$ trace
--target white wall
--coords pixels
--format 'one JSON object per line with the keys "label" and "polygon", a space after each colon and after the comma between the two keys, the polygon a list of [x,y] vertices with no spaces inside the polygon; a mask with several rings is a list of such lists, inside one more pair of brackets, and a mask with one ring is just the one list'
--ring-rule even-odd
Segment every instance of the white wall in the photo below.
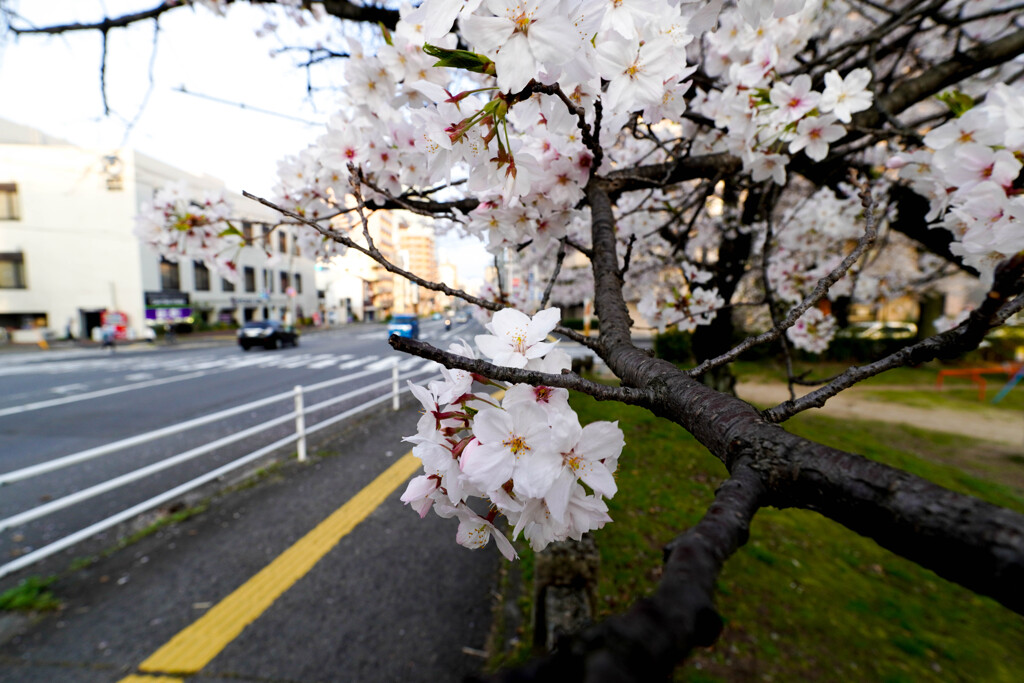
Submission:
{"label": "white wall", "polygon": [[0,182],[16,182],[19,194],[20,220],[0,222],[0,252],[22,251],[24,255],[27,288],[22,290],[0,289],[0,313],[46,312],[49,327],[62,336],[69,319],[73,321],[76,336],[80,310],[117,308],[126,312],[133,324],[141,323],[143,314],[137,240],[132,234],[135,195],[129,190],[112,191],[107,189],[102,154],[64,145],[15,145],[0,145]]}

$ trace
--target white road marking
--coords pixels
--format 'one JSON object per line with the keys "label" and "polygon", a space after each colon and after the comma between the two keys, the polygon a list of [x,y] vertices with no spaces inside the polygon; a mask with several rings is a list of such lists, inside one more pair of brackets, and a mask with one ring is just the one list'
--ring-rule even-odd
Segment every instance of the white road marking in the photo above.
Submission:
{"label": "white road marking", "polygon": [[371,363],[366,363],[366,370],[375,371],[389,369],[395,365],[395,357],[387,357]]}
{"label": "white road marking", "polygon": [[51,407],[121,393],[133,390],[166,384],[204,376],[213,373],[205,372],[197,372],[178,376],[119,386],[78,395],[61,398],[35,402],[18,406],[14,406],[4,409],[0,409],[0,417],[17,414],[34,410]]}
{"label": "white road marking", "polygon": [[379,357],[375,355],[370,355],[365,357],[352,360],[341,363],[337,366],[339,370],[345,370],[349,369],[373,362]]}
{"label": "white road marking", "polygon": [[65,385],[51,388],[50,391],[59,394],[65,394],[83,390],[87,388],[87,384],[77,383],[75,384]]}

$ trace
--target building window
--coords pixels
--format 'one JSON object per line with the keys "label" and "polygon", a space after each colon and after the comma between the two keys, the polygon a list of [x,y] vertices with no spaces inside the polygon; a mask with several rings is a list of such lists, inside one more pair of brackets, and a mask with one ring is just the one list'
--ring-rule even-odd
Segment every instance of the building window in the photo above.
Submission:
{"label": "building window", "polygon": [[256,286],[255,269],[252,267],[244,267],[244,284],[246,292],[256,292]]}
{"label": "building window", "polygon": [[20,252],[12,253],[0,253],[0,289],[24,289],[27,287],[26,282],[24,264],[24,255]]}
{"label": "building window", "polygon": [[20,220],[17,186],[15,183],[0,183],[0,220]]}
{"label": "building window", "polygon": [[290,277],[288,272],[282,271],[280,273],[280,282],[281,286],[280,291],[285,294],[290,286]]}
{"label": "building window", "polygon": [[278,227],[279,237],[279,250],[282,254],[287,253],[287,235],[282,228]]}
{"label": "building window", "polygon": [[253,226],[251,222],[247,221],[242,221],[242,230],[243,238],[246,244],[252,244],[253,240]]}
{"label": "building window", "polygon": [[267,293],[273,293],[273,271],[268,269],[264,269],[262,278],[263,290]]}
{"label": "building window", "polygon": [[180,291],[180,281],[179,268],[178,264],[167,260],[166,258],[161,258],[160,267],[161,290],[165,290]]}
{"label": "building window", "polygon": [[235,284],[229,280],[222,278],[221,283],[221,290],[224,292],[235,292]]}
{"label": "building window", "polygon": [[210,277],[209,270],[203,261],[193,261],[194,271],[194,285],[196,291],[210,291]]}
{"label": "building window", "polygon": [[302,291],[302,281],[301,274],[296,273],[294,277],[295,287],[296,293],[301,295]]}

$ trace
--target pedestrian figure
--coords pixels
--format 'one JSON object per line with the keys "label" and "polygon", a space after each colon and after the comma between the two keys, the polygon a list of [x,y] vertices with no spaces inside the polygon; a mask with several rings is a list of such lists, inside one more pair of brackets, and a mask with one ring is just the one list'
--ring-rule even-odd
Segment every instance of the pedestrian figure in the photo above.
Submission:
{"label": "pedestrian figure", "polygon": [[108,348],[112,354],[115,350],[115,337],[114,330],[109,326],[103,326],[101,333],[101,348],[106,349]]}

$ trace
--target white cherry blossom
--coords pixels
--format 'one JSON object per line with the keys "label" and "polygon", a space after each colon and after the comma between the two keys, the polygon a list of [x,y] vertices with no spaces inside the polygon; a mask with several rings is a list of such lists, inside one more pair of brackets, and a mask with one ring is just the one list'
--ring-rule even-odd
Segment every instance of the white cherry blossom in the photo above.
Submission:
{"label": "white cherry blossom", "polygon": [[486,326],[491,335],[478,335],[475,340],[481,352],[496,364],[516,368],[524,368],[530,360],[542,357],[554,346],[554,342],[543,341],[554,328],[560,318],[560,311],[556,308],[550,308],[539,312],[532,318],[514,309],[503,309],[497,312]]}

